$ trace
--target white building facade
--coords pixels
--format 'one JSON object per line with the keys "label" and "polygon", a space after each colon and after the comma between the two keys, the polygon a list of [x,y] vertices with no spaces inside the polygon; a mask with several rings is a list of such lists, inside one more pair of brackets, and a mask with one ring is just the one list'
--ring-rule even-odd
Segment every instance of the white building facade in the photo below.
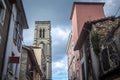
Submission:
{"label": "white building facade", "polygon": [[12,7],[10,22],[9,26],[8,39],[6,49],[5,55],[4,66],[2,76],[2,80],[19,80],[20,62],[19,64],[19,62],[21,55],[22,42],[23,38],[23,29],[27,29],[28,27],[26,19],[25,14],[23,7],[22,1],[20,0],[13,0],[11,9]]}

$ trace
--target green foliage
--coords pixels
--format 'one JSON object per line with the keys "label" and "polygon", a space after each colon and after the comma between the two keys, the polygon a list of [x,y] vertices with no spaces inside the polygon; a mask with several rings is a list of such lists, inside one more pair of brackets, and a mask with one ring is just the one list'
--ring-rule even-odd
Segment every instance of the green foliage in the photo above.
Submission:
{"label": "green foliage", "polygon": [[92,33],[91,39],[93,47],[94,52],[97,54],[99,53],[100,49],[99,48],[100,36],[97,32],[93,30]]}

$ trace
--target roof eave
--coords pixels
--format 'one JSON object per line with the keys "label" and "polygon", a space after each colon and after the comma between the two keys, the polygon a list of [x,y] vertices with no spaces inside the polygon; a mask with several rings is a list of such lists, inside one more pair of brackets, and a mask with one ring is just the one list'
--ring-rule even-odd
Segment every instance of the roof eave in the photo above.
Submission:
{"label": "roof eave", "polygon": [[17,4],[20,10],[21,10],[23,22],[22,20],[23,25],[22,23],[24,29],[28,29],[29,28],[26,17],[25,12],[23,6],[22,0],[17,0]]}

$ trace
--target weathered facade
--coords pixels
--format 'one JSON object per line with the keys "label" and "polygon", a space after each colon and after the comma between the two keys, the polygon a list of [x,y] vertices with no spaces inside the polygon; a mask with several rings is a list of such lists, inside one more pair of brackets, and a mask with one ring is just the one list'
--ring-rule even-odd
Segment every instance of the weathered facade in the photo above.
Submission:
{"label": "weathered facade", "polygon": [[75,62],[76,58],[74,52],[73,42],[72,35],[72,31],[69,35],[68,45],[67,48],[66,52],[68,57],[68,80],[71,80],[76,79],[76,73]]}
{"label": "weathered facade", "polygon": [[46,61],[45,52],[44,54],[43,49],[40,48],[42,47],[36,47],[32,46],[32,48],[34,51],[35,56],[37,60],[39,67],[42,73],[42,80],[45,80],[46,78]]}
{"label": "weathered facade", "polygon": [[21,59],[20,63],[21,61],[20,68],[20,76],[19,80],[43,80],[42,77],[43,74],[42,73],[37,60],[34,52],[33,48],[29,46],[23,46],[22,49]]}
{"label": "weathered facade", "polygon": [[82,73],[84,76],[83,80],[119,80],[120,78],[120,73],[119,69],[120,65],[120,55],[119,48],[120,44],[119,39],[120,35],[120,17],[107,17],[109,18],[105,18],[88,22],[85,23],[83,28],[76,45],[75,48],[75,50],[80,50],[81,52],[81,54],[83,54],[85,58],[84,59],[85,61]]}
{"label": "weathered facade", "polygon": [[99,3],[95,2],[74,2],[73,5],[71,14],[70,18],[72,22],[72,26],[73,38],[74,44],[76,44],[77,40],[82,29],[84,24],[86,21],[90,21],[98,19],[103,18],[105,17],[103,8],[104,4],[104,3],[97,2]]}
{"label": "weathered facade", "polygon": [[8,25],[9,29],[6,31],[8,32],[5,51],[4,56],[4,60],[3,64],[4,62],[3,66],[2,79],[0,80],[14,80],[19,79],[20,64],[19,61],[21,54],[22,43],[23,37],[23,29],[27,29],[28,27],[28,26],[24,10],[23,5],[21,0],[7,0],[9,1],[3,0],[6,1],[7,7],[9,11],[10,9],[10,15],[7,16],[10,16],[10,19],[7,20],[10,20]]}
{"label": "weathered facade", "polygon": [[[119,66],[120,68],[120,54],[119,50],[120,46],[120,17],[111,17],[111,18],[105,21],[103,22],[105,23],[99,22],[96,24],[95,25],[96,30],[93,29],[93,30],[98,32],[99,40],[99,48],[100,52],[99,53],[95,52],[96,53],[97,53],[99,58],[100,64],[101,73],[100,74],[100,78],[103,80],[119,80],[120,78],[120,73],[119,68],[120,70]],[[96,27],[98,23],[99,27],[103,27],[100,30]]]}
{"label": "weathered facade", "polygon": [[10,20],[11,12],[11,6],[9,2],[4,0],[1,0],[0,3],[0,9],[1,7],[0,14],[0,80],[1,80],[2,76],[3,66],[4,62],[4,58],[6,49],[6,44],[8,37],[9,24]]}
{"label": "weathered facade", "polygon": [[51,25],[50,21],[36,21],[35,24],[34,39],[33,45],[36,47],[40,47],[43,51],[44,55],[45,53],[46,63],[46,80],[52,80],[52,60],[51,45]]}
{"label": "weathered facade", "polygon": [[[79,35],[80,35],[83,28],[85,22],[95,20],[102,18],[104,18],[105,17],[103,8],[104,4],[105,3],[93,2],[74,2],[73,5],[70,20],[71,18],[72,24],[72,32],[73,36],[72,34],[73,43],[73,47],[75,47],[77,43],[77,41],[79,37]],[[87,65],[85,54],[80,54],[82,53],[81,50],[75,50],[77,51],[73,51],[75,56],[75,70],[76,68],[75,72],[75,76],[77,80],[87,80],[86,76],[89,74],[86,72],[85,73],[84,72],[83,70],[87,71],[87,67],[86,63]],[[83,75],[82,73],[84,73]],[[73,80],[72,78],[71,80]],[[92,80],[92,77],[91,78]]]}

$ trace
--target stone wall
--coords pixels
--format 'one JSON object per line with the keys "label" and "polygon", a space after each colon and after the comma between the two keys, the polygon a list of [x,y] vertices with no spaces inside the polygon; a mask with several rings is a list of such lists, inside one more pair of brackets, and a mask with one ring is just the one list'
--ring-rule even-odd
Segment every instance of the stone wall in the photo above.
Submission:
{"label": "stone wall", "polygon": [[119,19],[117,18],[113,20],[111,19],[109,19],[105,21],[96,22],[98,23],[91,25],[93,26],[93,30],[97,32],[99,34],[100,38],[100,42],[99,46],[103,45],[102,44],[105,40],[105,39],[109,33],[109,31],[110,33],[112,29],[118,25],[118,23]]}
{"label": "stone wall", "polygon": [[98,56],[100,64],[101,74],[100,76],[104,78],[100,78],[103,80],[109,80],[109,79],[113,80],[118,77],[119,77],[120,72],[118,71],[116,74],[117,68],[119,71],[119,68],[118,68],[120,64],[120,49],[119,51],[120,47],[120,20],[118,16],[117,18],[109,19],[104,21],[100,21],[94,24],[92,24],[93,28],[92,31],[95,31],[98,35],[100,40],[98,44],[99,45],[99,49],[100,51],[98,52]]}
{"label": "stone wall", "polygon": [[22,50],[21,60],[20,63],[21,61],[20,70],[20,78],[18,79],[22,80],[26,80],[26,76],[27,64],[27,57],[28,59],[27,51],[23,49]]}

